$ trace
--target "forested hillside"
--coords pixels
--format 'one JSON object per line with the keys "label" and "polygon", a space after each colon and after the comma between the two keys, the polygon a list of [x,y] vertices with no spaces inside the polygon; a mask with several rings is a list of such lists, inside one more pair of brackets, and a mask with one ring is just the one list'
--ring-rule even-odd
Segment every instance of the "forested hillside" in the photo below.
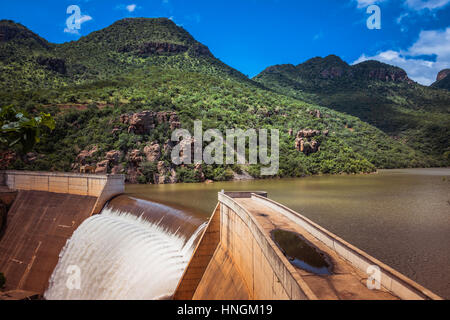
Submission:
{"label": "forested hillside", "polygon": [[[204,129],[215,128],[223,131],[227,128],[278,128],[281,134],[280,169],[278,177],[293,177],[322,173],[348,173],[373,172],[376,168],[421,167],[443,165],[443,158],[425,150],[404,143],[404,136],[394,139],[379,129],[353,116],[324,107],[312,100],[310,94],[296,95],[273,88],[278,92],[264,88],[269,84],[255,82],[215,58],[208,48],[198,42],[185,30],[168,19],[125,19],[71,43],[51,44],[19,24],[8,21],[0,21],[0,106],[14,105],[31,113],[48,112],[56,118],[56,129],[48,135],[28,154],[2,146],[2,167],[33,170],[72,171],[92,170],[98,173],[125,173],[129,182],[152,183],[194,182],[210,180],[229,180],[245,172],[259,178],[259,166],[216,165],[176,166],[171,163],[170,155],[173,145],[169,140],[173,130],[180,127],[192,130],[194,120],[203,120]],[[433,104],[430,108],[433,113],[441,107]]]}

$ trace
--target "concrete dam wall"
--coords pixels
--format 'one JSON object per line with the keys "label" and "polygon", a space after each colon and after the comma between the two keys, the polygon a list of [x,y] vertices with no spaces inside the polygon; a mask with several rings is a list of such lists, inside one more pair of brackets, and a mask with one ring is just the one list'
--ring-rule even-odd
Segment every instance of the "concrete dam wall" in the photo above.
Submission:
{"label": "concrete dam wall", "polygon": [[[231,300],[315,300],[319,299],[344,300],[396,300],[400,299],[415,300],[441,298],[388,266],[348,243],[301,215],[267,198],[264,193],[247,193],[232,192],[219,194],[219,203],[175,292],[174,299],[181,300],[191,299],[198,300],[220,299]],[[367,281],[370,275],[368,271],[373,267],[377,267],[379,288],[368,289]],[[301,253],[306,252],[315,258],[310,260],[295,256],[295,246],[300,243],[304,243]],[[288,241],[275,242],[277,232],[295,236],[294,241],[288,237]],[[327,268],[314,268],[317,264],[317,257],[327,262]],[[308,262],[314,267],[308,268]]]}
{"label": "concrete dam wall", "polygon": [[116,195],[124,192],[124,176],[102,176],[56,173],[7,171],[2,173],[6,187],[3,187],[3,193],[17,191],[17,196],[7,214],[6,225],[0,239],[0,271],[6,275],[6,291],[25,291],[31,293],[43,294],[47,287],[49,278],[57,263],[61,249],[83,221],[91,216],[100,212],[106,202]]}

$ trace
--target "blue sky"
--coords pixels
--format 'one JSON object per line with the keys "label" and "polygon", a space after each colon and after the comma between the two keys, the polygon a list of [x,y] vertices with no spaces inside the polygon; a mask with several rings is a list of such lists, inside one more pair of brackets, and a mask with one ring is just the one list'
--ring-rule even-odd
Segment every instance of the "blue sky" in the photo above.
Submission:
{"label": "blue sky", "polygon": [[[287,63],[298,64],[312,57],[337,54],[350,64],[368,59],[375,59],[403,67],[412,79],[427,85],[435,81],[437,72],[445,68],[450,68],[450,0],[287,0],[42,0],[2,1],[0,19],[10,19],[21,23],[51,42],[61,43],[74,40],[93,31],[106,27],[115,21],[127,17],[168,17],[191,33],[197,40],[208,46],[216,57],[247,75],[254,76],[270,65]],[[67,7],[74,4],[81,8],[82,24],[78,34],[66,31]],[[366,22],[370,15],[366,12],[368,5],[378,5],[381,10],[381,30],[368,30]]]}

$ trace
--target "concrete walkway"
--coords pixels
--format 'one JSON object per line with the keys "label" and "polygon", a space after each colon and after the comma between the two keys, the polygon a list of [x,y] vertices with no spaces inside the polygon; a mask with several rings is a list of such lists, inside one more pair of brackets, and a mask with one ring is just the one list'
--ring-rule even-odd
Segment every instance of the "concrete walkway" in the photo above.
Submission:
{"label": "concrete walkway", "polygon": [[270,238],[272,230],[280,229],[297,233],[301,235],[323,252],[330,256],[334,265],[334,271],[332,275],[316,275],[295,267],[295,269],[319,300],[397,300],[398,298],[385,290],[369,290],[366,285],[367,279],[367,275],[358,270],[351,265],[336,254],[336,252],[330,249],[300,226],[294,223],[276,211],[250,198],[236,199],[239,204],[255,217],[258,222],[263,228],[266,236]]}

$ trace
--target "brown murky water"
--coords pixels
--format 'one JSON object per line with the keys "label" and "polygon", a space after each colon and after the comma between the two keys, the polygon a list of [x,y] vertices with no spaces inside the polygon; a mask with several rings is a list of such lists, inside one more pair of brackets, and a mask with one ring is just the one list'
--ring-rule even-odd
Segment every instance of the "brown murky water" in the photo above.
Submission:
{"label": "brown murky water", "polygon": [[298,179],[268,180],[207,184],[186,184],[155,186],[127,185],[127,192],[133,196],[175,206],[197,217],[207,219],[217,204],[217,193],[221,190],[233,191],[250,190],[260,190],[269,192],[269,197],[301,213],[346,240],[360,248],[445,298],[450,299],[450,169],[406,169],[404,170],[381,170],[378,174],[370,175],[336,176],[321,176]]}

